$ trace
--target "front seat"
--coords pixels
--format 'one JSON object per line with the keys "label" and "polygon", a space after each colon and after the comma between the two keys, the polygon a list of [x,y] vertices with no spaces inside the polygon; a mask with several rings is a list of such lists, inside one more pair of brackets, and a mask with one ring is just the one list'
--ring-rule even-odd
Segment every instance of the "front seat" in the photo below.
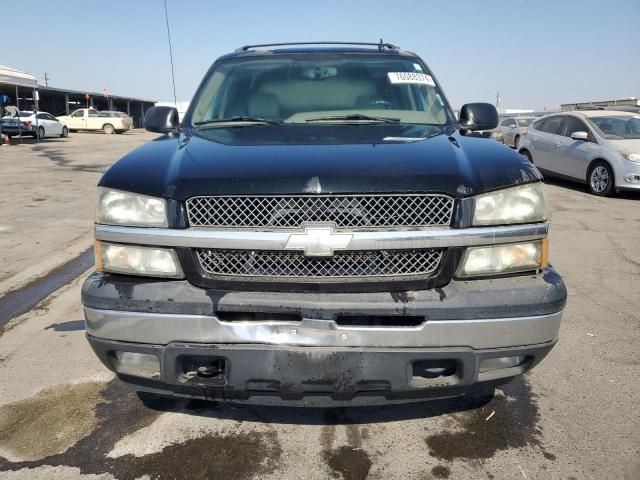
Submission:
{"label": "front seat", "polygon": [[247,108],[249,116],[270,119],[280,119],[280,107],[277,98],[274,94],[262,93],[257,93],[252,95],[249,99]]}

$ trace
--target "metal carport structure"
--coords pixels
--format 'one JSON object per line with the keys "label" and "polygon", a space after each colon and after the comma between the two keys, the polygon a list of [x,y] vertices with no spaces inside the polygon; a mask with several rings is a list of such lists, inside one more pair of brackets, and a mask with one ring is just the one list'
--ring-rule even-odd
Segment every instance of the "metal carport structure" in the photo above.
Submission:
{"label": "metal carport structure", "polygon": [[26,72],[3,65],[0,65],[0,95],[5,95],[14,100],[10,103],[14,105],[19,109],[27,109],[26,100],[30,101],[32,108],[37,100],[37,87],[38,89],[37,79],[32,75]]}
{"label": "metal carport structure", "polygon": [[142,127],[145,112],[156,103],[156,100],[131,97],[88,91],[82,91],[42,85],[38,85],[36,77],[26,72],[15,69],[11,67],[0,65],[0,94],[7,95],[11,99],[10,103],[22,110],[36,110],[48,112],[55,116],[65,115],[78,108],[92,107],[101,110],[116,110],[124,112],[131,116],[135,127]]}
{"label": "metal carport structure", "polygon": [[83,108],[92,107],[98,110],[115,110],[127,113],[133,119],[135,127],[142,127],[144,115],[147,110],[155,105],[156,100],[121,96],[88,91],[80,91],[40,85],[38,86],[39,96],[39,103],[41,111],[47,111],[55,116],[66,115],[78,108]]}

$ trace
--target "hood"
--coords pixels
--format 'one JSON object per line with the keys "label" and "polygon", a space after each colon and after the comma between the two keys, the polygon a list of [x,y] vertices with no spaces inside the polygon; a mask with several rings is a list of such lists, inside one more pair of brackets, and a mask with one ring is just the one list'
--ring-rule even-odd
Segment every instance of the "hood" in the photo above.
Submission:
{"label": "hood", "polygon": [[472,195],[512,185],[539,180],[541,175],[526,159],[507,147],[489,139],[461,135],[458,131],[448,135],[438,127],[382,124],[377,125],[291,125],[209,129],[194,133],[160,137],[132,152],[118,162],[103,176],[99,185],[182,201],[197,195],[225,195],[382,192],[389,193],[443,193],[458,197]]}
{"label": "hood", "polygon": [[623,151],[629,153],[640,153],[640,139],[631,139],[611,140],[607,139],[606,144],[612,148],[619,151]]}

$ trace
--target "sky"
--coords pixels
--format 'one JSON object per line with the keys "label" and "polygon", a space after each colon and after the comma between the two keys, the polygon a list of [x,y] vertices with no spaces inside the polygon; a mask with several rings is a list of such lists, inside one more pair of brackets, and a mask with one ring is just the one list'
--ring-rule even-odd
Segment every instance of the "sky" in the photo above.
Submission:
{"label": "sky", "polygon": [[[248,43],[328,40],[377,42],[381,38],[419,55],[430,66],[454,108],[471,101],[494,101],[500,91],[501,107],[542,109],[564,103],[640,96],[640,0],[488,0],[484,1],[386,0],[307,0],[259,1],[167,0],[173,48],[177,96],[179,101],[189,100],[214,59]],[[163,0],[19,0],[1,0],[3,46],[12,45],[0,51],[0,63],[30,72],[42,82],[47,71],[51,86],[81,90],[106,91],[112,94],[171,101],[173,97]]]}

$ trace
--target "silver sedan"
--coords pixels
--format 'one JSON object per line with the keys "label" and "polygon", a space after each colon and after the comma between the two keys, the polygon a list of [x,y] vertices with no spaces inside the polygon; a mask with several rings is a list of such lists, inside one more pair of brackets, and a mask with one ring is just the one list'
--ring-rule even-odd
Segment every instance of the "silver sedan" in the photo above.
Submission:
{"label": "silver sedan", "polygon": [[529,126],[537,117],[525,116],[519,117],[510,117],[504,118],[496,129],[497,133],[501,137],[504,144],[511,146],[517,149],[522,137],[527,134],[527,130]]}
{"label": "silver sedan", "polygon": [[537,166],[542,173],[561,177],[585,183],[592,194],[603,196],[610,195],[619,190],[632,190],[640,193],[640,115],[628,112],[599,110],[584,110],[549,115],[541,118],[528,127],[528,134],[522,138],[518,150]]}

